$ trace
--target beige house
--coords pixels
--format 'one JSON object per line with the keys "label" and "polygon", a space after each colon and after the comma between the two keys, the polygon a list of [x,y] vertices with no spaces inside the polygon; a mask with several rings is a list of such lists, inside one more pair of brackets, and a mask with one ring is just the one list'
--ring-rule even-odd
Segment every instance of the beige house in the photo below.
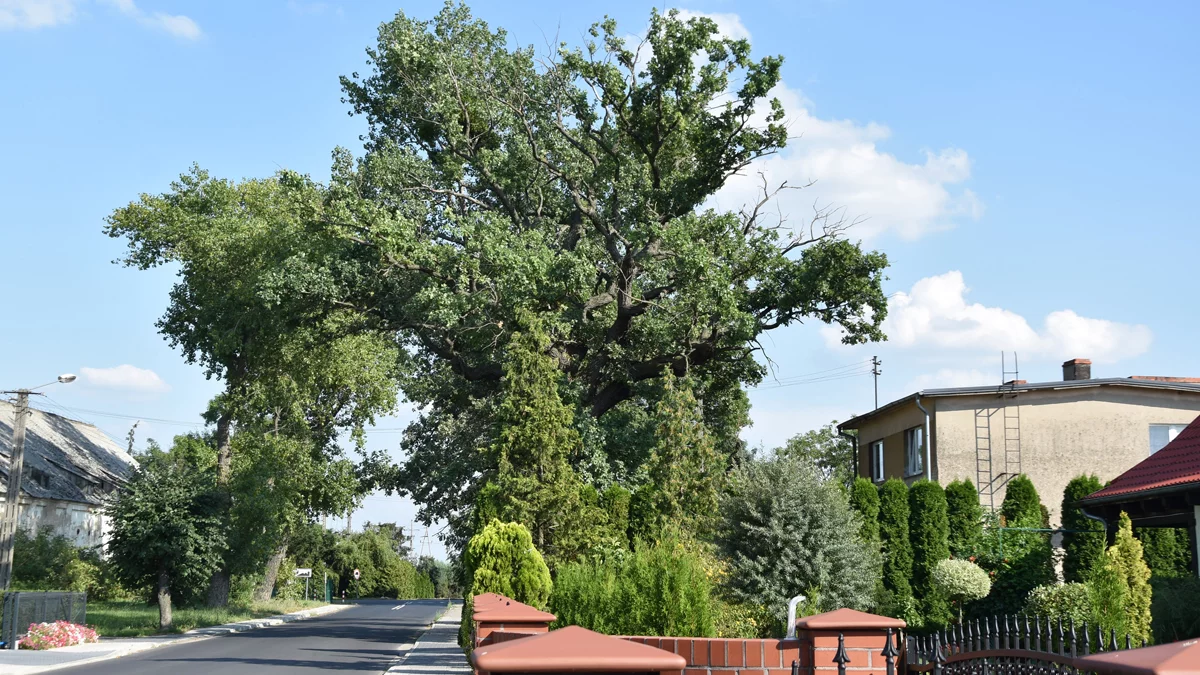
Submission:
{"label": "beige house", "polygon": [[1057,525],[1063,490],[1072,478],[1083,473],[1094,473],[1103,481],[1111,480],[1163,447],[1200,414],[1200,378],[1141,377],[1090,379],[1091,361],[1077,359],[1063,363],[1064,381],[1032,384],[1019,379],[1002,385],[923,390],[838,425],[841,431],[857,430],[856,473],[879,482],[895,476],[910,482],[926,477],[945,485],[957,479],[969,479],[977,486],[983,507],[1000,507],[1008,479],[1022,472],[1031,478],[1051,515],[1051,522]]}

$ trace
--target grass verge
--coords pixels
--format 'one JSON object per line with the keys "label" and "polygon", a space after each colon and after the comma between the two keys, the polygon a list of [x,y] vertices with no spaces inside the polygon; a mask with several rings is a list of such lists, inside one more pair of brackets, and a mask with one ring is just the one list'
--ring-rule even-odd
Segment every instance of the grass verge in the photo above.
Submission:
{"label": "grass verge", "polygon": [[[102,637],[131,637],[152,635],[161,633],[158,627],[158,607],[141,601],[88,602],[86,623],[94,627]],[[315,601],[288,600],[273,599],[267,602],[221,608],[176,608],[173,613],[174,627],[166,632],[179,633],[197,628],[235,622],[293,612],[321,606],[326,603]]]}

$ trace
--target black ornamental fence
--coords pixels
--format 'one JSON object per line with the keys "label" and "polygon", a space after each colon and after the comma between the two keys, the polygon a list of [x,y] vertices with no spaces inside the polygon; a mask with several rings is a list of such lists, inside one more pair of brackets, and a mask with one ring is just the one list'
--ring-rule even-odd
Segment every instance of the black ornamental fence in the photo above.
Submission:
{"label": "black ornamental fence", "polygon": [[[1107,631],[1084,623],[1078,626],[1072,621],[1065,623],[1035,616],[1006,616],[971,621],[930,635],[905,637],[889,628],[885,645],[879,654],[880,660],[872,659],[873,664],[883,663],[887,675],[929,673],[936,675],[1103,675],[1121,672],[1104,663],[1097,663],[1096,655],[1147,646],[1145,642],[1136,645],[1130,635],[1118,636],[1114,630]],[[839,647],[833,659],[840,675],[865,664],[856,664],[851,661],[844,646],[844,636],[839,634]],[[793,664],[793,675],[799,672],[799,662]]]}

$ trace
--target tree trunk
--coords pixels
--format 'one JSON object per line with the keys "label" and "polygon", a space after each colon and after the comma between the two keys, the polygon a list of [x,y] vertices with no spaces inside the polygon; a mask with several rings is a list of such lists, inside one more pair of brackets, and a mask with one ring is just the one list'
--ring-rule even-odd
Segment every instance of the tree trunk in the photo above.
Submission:
{"label": "tree trunk", "polygon": [[160,630],[165,630],[170,628],[173,622],[169,575],[165,572],[160,572],[157,585],[157,601],[159,606],[160,618]]}
{"label": "tree trunk", "polygon": [[254,600],[260,602],[265,602],[270,600],[278,575],[279,569],[287,551],[287,543],[285,542],[278,547],[269,558],[267,562],[264,577],[262,581],[256,590]]}
{"label": "tree trunk", "polygon": [[[230,412],[224,410],[219,417],[216,424],[215,438],[217,445],[217,458],[219,491],[224,497],[224,510],[227,514],[231,505],[228,487],[231,474],[231,436],[232,416]],[[228,605],[231,585],[230,573],[227,562],[223,562],[221,568],[211,575],[206,604],[210,607],[224,607]]]}

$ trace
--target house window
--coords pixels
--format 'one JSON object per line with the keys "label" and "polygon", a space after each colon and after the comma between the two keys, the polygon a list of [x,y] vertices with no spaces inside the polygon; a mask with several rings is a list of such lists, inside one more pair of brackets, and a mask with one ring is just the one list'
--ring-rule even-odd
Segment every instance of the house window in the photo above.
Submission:
{"label": "house window", "polygon": [[1186,425],[1178,424],[1151,424],[1149,427],[1149,440],[1150,450],[1149,454],[1153,454],[1164,447],[1170,442],[1175,439],[1177,435],[1185,429]]}
{"label": "house window", "polygon": [[871,479],[877,482],[882,482],[884,479],[884,466],[883,441],[875,441],[870,444],[870,457]]}
{"label": "house window", "polygon": [[905,476],[911,476],[922,473],[924,469],[924,431],[922,427],[915,427],[904,431],[905,445]]}

